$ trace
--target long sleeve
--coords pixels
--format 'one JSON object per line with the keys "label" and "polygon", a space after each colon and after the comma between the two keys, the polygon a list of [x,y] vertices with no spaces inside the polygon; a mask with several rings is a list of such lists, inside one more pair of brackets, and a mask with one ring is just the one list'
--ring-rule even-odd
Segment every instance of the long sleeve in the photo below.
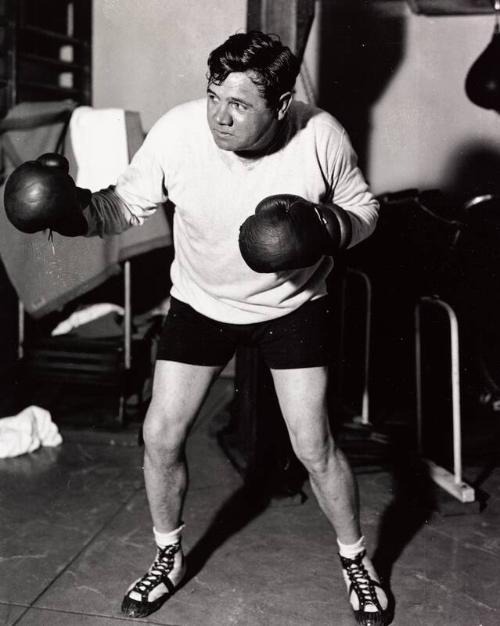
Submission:
{"label": "long sleeve", "polygon": [[352,225],[352,237],[349,247],[353,246],[369,236],[374,231],[378,218],[379,203],[371,192],[363,175],[357,164],[357,156],[351,144],[347,135],[344,130],[341,143],[335,159],[332,177],[332,188],[331,201],[345,210],[351,219]]}
{"label": "long sleeve", "polygon": [[119,234],[124,231],[133,226],[141,224],[148,215],[153,213],[155,209],[153,208],[148,211],[143,211],[142,220],[134,213],[126,202],[114,189],[114,186],[92,193],[89,205],[84,209],[83,213],[88,225],[86,236],[90,237],[96,235],[102,237]]}

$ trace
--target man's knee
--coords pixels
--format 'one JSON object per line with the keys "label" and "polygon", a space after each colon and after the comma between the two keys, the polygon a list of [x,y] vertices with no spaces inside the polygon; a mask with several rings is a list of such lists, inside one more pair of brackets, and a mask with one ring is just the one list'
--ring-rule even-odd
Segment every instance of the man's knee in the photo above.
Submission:
{"label": "man's knee", "polygon": [[296,438],[293,446],[297,457],[305,467],[310,474],[314,474],[321,475],[328,471],[332,459],[335,452],[335,443],[331,437],[326,437],[324,440],[318,441],[303,440]]}
{"label": "man's knee", "polygon": [[186,437],[186,428],[181,425],[181,420],[163,408],[157,407],[152,403],[147,413],[143,426],[143,438],[145,447],[147,451],[152,452],[156,451],[165,456],[176,456],[183,449]]}

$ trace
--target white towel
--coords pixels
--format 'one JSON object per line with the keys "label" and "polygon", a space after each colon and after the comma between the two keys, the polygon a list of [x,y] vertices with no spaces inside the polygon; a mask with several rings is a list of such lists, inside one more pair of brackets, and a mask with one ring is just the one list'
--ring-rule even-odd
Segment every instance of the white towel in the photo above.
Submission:
{"label": "white towel", "polygon": [[70,134],[74,153],[78,169],[76,177],[77,186],[96,191],[115,184],[119,176],[129,163],[127,136],[124,110],[112,108],[108,109],[97,109],[87,106],[81,106],[74,109],[70,122]]}
{"label": "white towel", "polygon": [[52,420],[49,411],[37,406],[30,406],[14,416],[10,417],[0,418],[0,458],[15,457],[35,450],[42,446],[56,446],[62,444],[62,438],[56,425]]}
{"label": "white towel", "polygon": [[113,312],[123,316],[124,314],[124,308],[118,305],[107,303],[92,304],[94,305],[83,306],[79,308],[66,319],[62,321],[56,326],[51,333],[52,336],[62,335],[71,332],[72,330],[106,315]]}

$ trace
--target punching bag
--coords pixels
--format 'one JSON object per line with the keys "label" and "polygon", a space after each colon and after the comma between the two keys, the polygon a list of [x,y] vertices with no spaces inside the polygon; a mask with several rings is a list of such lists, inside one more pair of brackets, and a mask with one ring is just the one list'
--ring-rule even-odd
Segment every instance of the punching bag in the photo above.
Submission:
{"label": "punching bag", "polygon": [[467,75],[465,83],[465,90],[468,97],[473,103],[482,108],[495,110],[496,112],[500,112],[500,32],[497,24],[494,31],[492,39],[486,48],[472,65]]}

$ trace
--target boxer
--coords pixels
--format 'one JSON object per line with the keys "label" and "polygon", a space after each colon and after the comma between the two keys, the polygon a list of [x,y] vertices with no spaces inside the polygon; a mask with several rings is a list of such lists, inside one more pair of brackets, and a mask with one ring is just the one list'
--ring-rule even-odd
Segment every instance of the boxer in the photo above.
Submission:
{"label": "boxer", "polygon": [[332,344],[332,303],[327,294],[326,279],[340,250],[353,246],[374,232],[379,207],[364,178],[345,130],[327,111],[294,100],[293,91],[300,64],[278,37],[256,32],[235,34],[209,54],[207,98],[175,106],[154,124],[138,152],[112,188],[90,194],[70,186],[64,164],[46,157],[14,172],[6,188],[6,210],[12,222],[26,232],[48,228],[64,235],[109,235],[142,223],[168,199],[175,205],[174,232],[175,257],[171,267],[172,302],[159,343],[151,402],[144,423],[144,476],[157,551],[151,567],[130,585],[121,604],[125,616],[145,618],[175,593],[186,573],[182,546],[183,514],[188,478],[184,449],[188,433],[211,385],[241,342],[256,346],[269,366],[280,406],[295,453],[308,471],[313,492],[336,534],[341,569],[352,609],[359,624],[377,626],[389,622],[388,598],[368,556],[361,528],[356,481],[346,458],[331,434],[327,392]]}

